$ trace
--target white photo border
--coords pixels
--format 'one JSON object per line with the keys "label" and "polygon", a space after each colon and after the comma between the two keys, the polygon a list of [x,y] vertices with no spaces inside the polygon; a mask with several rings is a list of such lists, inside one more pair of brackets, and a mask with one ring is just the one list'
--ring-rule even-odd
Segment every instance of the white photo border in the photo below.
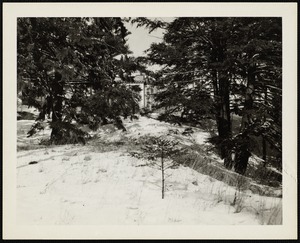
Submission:
{"label": "white photo border", "polygon": [[[297,233],[297,103],[297,3],[281,3],[277,2],[261,3],[190,3],[186,2],[164,3],[82,3],[34,3],[3,3],[3,152],[3,239],[10,239],[297,239]],[[89,226],[85,225],[67,226],[46,226],[30,225],[22,226],[17,224],[16,220],[16,129],[17,125],[16,112],[17,108],[16,95],[17,74],[16,69],[17,58],[16,49],[16,21],[18,17],[76,17],[82,17],[213,17],[232,17],[236,16],[243,17],[282,17],[283,29],[283,137],[283,224],[274,226],[218,226],[196,225],[170,226],[163,225],[151,226],[134,226],[110,225]]]}

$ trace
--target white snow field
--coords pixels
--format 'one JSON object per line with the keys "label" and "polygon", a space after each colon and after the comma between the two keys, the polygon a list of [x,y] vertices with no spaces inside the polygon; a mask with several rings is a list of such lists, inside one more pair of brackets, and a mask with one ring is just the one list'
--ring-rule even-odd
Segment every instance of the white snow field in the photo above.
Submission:
{"label": "white snow field", "polygon": [[[161,171],[145,165],[146,161],[132,157],[124,147],[132,145],[125,144],[118,146],[118,141],[133,141],[141,136],[148,135],[157,136],[168,133],[172,129],[176,129],[181,132],[185,127],[180,127],[141,116],[139,120],[125,121],[126,132],[119,131],[108,125],[93,133],[94,139],[84,145],[42,146],[37,145],[41,139],[49,136],[49,130],[45,129],[31,138],[25,136],[33,120],[18,120],[18,146],[23,147],[17,154],[17,223],[24,225],[149,225],[236,225],[282,224],[276,220],[281,213],[281,198],[261,196],[248,190],[241,192],[223,182],[198,172],[187,166],[167,170],[165,199],[161,199]],[[192,136],[175,135],[182,144],[204,144],[209,134],[196,128]],[[115,146],[108,148],[104,144],[115,142]],[[216,155],[211,156],[221,166]],[[96,143],[99,139],[105,143]],[[232,204],[236,196],[235,206]]]}

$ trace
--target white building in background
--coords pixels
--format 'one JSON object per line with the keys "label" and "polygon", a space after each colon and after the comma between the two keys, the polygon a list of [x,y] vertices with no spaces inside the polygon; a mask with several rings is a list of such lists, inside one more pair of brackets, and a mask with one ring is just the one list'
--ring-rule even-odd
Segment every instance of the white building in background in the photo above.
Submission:
{"label": "white building in background", "polygon": [[136,86],[140,88],[140,90],[139,94],[141,98],[141,99],[139,102],[140,109],[141,108],[147,108],[151,110],[154,103],[154,95],[156,91],[156,87],[151,84],[152,79],[149,77],[143,74],[138,73],[133,75],[132,76],[132,77],[134,81],[132,82],[127,82],[126,85],[129,86]]}

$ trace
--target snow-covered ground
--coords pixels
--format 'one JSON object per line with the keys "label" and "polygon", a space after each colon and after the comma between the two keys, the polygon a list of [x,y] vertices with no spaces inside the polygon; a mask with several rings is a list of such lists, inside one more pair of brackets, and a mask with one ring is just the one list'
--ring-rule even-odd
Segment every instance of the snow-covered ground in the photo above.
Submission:
{"label": "snow-covered ground", "polygon": [[[281,212],[281,198],[260,196],[249,191],[241,192],[223,182],[184,166],[167,171],[165,199],[161,199],[161,171],[145,165],[146,161],[132,157],[121,145],[109,150],[102,147],[105,143],[97,143],[97,140],[113,143],[121,140],[131,142],[140,137],[148,135],[157,136],[164,134],[170,134],[184,144],[204,144],[208,134],[198,129],[190,136],[181,135],[185,127],[178,127],[141,116],[139,120],[125,121],[126,132],[122,132],[109,125],[102,128],[94,134],[94,139],[86,145],[74,145],[52,146],[18,151],[17,170],[17,224],[68,225],[160,225],[164,224],[209,225],[253,225],[278,222],[274,220]],[[25,131],[34,121],[19,120],[18,125],[18,145],[36,145],[43,138],[49,136],[49,130],[42,131],[31,138],[27,138]],[[236,196],[236,205],[232,204]]]}

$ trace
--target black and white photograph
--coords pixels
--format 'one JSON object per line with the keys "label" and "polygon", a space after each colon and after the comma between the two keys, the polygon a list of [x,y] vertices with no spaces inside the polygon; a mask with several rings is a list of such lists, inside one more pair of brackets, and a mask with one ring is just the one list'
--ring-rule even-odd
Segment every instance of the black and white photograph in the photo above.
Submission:
{"label": "black and white photograph", "polygon": [[[17,16],[15,26],[16,60],[14,91],[16,135],[16,162],[14,166],[15,182],[15,219],[18,226],[198,226],[261,226],[284,226],[284,177],[289,177],[288,169],[294,166],[296,159],[288,161],[284,159],[283,121],[284,109],[283,94],[284,73],[283,50],[284,17],[274,14],[261,16],[207,15],[182,16],[129,14],[97,16],[84,16],[39,16]],[[288,82],[296,83],[297,79]]]}

